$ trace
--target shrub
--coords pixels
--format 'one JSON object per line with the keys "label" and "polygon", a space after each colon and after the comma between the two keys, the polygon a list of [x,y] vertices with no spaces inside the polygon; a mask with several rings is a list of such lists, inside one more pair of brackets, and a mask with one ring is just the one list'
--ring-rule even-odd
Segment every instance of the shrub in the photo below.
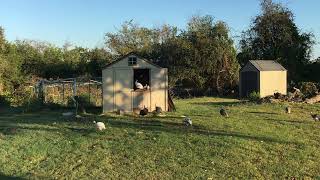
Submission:
{"label": "shrub", "polygon": [[[82,94],[78,96],[76,96],[73,98],[77,101],[78,105],[78,111],[81,112],[85,113],[87,108],[91,108],[96,106],[93,100],[91,99],[94,97],[90,97],[90,102],[89,99],[89,94],[85,93],[86,94]],[[75,103],[73,99],[72,98],[71,96],[68,100],[68,104],[67,102],[68,107],[72,107],[73,108],[75,107]]]}
{"label": "shrub", "polygon": [[30,112],[40,110],[43,106],[42,100],[34,96],[35,97],[32,97],[24,102],[22,105],[23,112]]}
{"label": "shrub", "polygon": [[255,91],[254,91],[250,93],[248,97],[249,101],[254,101],[255,102],[259,100],[260,98],[260,93]]}
{"label": "shrub", "polygon": [[314,96],[318,93],[318,89],[315,83],[311,82],[304,82],[300,83],[300,89],[302,93],[303,93],[306,98],[308,98]]}
{"label": "shrub", "polygon": [[10,106],[10,102],[8,101],[6,96],[4,96],[0,95],[0,107],[9,107]]}

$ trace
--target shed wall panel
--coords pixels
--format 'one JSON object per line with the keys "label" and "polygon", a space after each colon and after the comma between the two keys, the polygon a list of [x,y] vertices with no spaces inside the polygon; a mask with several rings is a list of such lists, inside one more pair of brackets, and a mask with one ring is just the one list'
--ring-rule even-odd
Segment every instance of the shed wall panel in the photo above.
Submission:
{"label": "shed wall panel", "polygon": [[167,76],[167,69],[165,68],[161,68],[163,69],[152,69],[151,72],[151,81],[152,79],[151,86],[151,91],[152,89],[151,96],[151,110],[155,110],[156,105],[157,106],[161,107],[164,111],[167,111],[168,96],[167,91],[168,91]]}
{"label": "shed wall panel", "polygon": [[259,92],[260,87],[259,84],[259,72],[253,71],[242,71],[240,74],[240,84],[242,84],[238,87],[240,87],[240,96],[243,97],[247,97],[250,93],[255,92]]}
{"label": "shed wall panel", "polygon": [[132,95],[133,97],[133,108],[139,108],[141,109],[145,107],[148,108],[149,111],[151,107],[150,104],[151,97],[150,99],[151,92],[150,90],[146,90],[144,91],[133,91]]}
{"label": "shed wall panel", "polygon": [[108,112],[113,111],[114,101],[114,95],[113,80],[114,82],[113,75],[113,70],[111,69],[104,69],[102,72],[102,77],[103,99],[103,110],[104,112]]}
{"label": "shed wall panel", "polygon": [[261,71],[260,74],[260,96],[263,97],[267,96],[272,95],[277,92],[281,93],[282,94],[287,94],[287,71]]}
{"label": "shed wall panel", "polygon": [[115,98],[114,102],[115,102],[114,106],[114,110],[120,109],[124,111],[131,111],[132,109],[132,93],[131,93],[133,85],[132,82],[133,84],[132,74],[133,76],[133,70],[128,68],[121,69],[119,68],[115,68],[113,69],[114,73],[114,90]]}

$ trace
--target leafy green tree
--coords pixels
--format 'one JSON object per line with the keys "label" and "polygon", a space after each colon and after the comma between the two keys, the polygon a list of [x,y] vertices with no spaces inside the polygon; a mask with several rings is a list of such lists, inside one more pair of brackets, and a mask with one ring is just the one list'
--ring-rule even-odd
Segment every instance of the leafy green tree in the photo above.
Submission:
{"label": "leafy green tree", "polygon": [[152,30],[144,27],[140,27],[137,23],[136,25],[131,19],[131,21],[127,21],[122,25],[120,30],[118,32],[114,33],[106,33],[105,37],[106,43],[107,48],[114,54],[119,55],[123,55],[127,54],[131,52],[138,52],[147,54],[150,53],[153,43],[156,36],[155,31]]}
{"label": "leafy green tree", "polygon": [[189,42],[190,46],[190,56],[186,57],[188,64],[192,69],[189,75],[191,79],[197,80],[197,86],[200,88],[213,88],[220,94],[222,94],[224,89],[232,87],[236,85],[238,80],[238,75],[239,65],[236,59],[236,50],[234,46],[233,41],[229,36],[229,30],[226,24],[220,21],[214,23],[213,16],[196,16],[191,18],[188,24],[187,31],[182,33],[183,38]]}
{"label": "leafy green tree", "polygon": [[301,79],[301,73],[304,67],[309,62],[312,46],[314,43],[312,33],[303,33],[299,30],[294,21],[294,15],[289,9],[281,4],[275,3],[270,0],[261,0],[261,14],[255,17],[249,29],[243,33],[240,43],[241,48],[238,57],[240,64],[244,65],[249,59],[256,59],[275,60],[279,62],[288,69],[289,78],[293,80],[297,80]]}
{"label": "leafy green tree", "polygon": [[0,93],[5,93],[10,91],[14,91],[15,88],[20,84],[22,80],[21,71],[21,57],[14,52],[15,46],[9,43],[5,40],[4,30],[0,26],[0,85],[1,91]]}
{"label": "leafy green tree", "polygon": [[0,53],[3,53],[5,51],[5,47],[7,42],[6,42],[4,33],[4,29],[0,26]]}
{"label": "leafy green tree", "polygon": [[87,72],[93,77],[100,77],[102,76],[102,72],[101,70],[105,65],[110,63],[113,59],[113,56],[103,48],[94,48],[88,52],[88,59],[90,59],[90,60],[87,65]]}

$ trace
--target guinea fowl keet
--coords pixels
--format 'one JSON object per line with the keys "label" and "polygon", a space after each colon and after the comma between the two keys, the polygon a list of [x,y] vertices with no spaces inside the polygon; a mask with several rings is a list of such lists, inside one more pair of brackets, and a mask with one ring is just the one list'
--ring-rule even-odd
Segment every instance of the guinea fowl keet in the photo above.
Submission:
{"label": "guinea fowl keet", "polygon": [[183,122],[185,125],[186,126],[192,126],[192,122],[191,118],[187,117],[185,117],[183,121]]}
{"label": "guinea fowl keet", "polygon": [[147,115],[148,114],[148,110],[145,106],[141,111],[140,109],[140,115],[143,116]]}
{"label": "guinea fowl keet", "polygon": [[287,106],[285,109],[286,113],[289,114],[291,113],[291,107]]}
{"label": "guinea fowl keet", "polygon": [[316,114],[313,114],[311,111],[311,117],[316,121],[320,121],[320,115]]}
{"label": "guinea fowl keet", "polygon": [[220,115],[224,116],[225,117],[229,117],[229,116],[225,109],[223,108],[221,108],[220,111]]}

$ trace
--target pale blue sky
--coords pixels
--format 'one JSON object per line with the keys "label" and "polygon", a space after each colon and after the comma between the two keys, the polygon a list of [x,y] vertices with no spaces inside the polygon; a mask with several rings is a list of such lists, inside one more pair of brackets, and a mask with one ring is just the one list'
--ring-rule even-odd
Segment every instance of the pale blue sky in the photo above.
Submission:
{"label": "pale blue sky", "polygon": [[[4,27],[6,32],[6,37],[11,41],[18,39],[30,39],[50,42],[60,46],[67,41],[77,45],[91,48],[104,46],[104,33],[115,31],[124,21],[133,19],[142,26],[153,27],[158,26],[165,23],[174,25],[180,28],[184,28],[188,19],[193,15],[197,14],[202,15],[212,15],[218,20],[223,20],[230,26],[232,34],[235,38],[240,35],[243,30],[247,29],[252,18],[259,13],[260,8],[258,0],[160,0],[156,1],[146,0],[134,0],[130,1],[118,0],[2,0],[0,7],[0,26]],[[311,31],[315,34],[317,43],[314,49],[314,57],[320,56],[320,48],[319,44],[320,40],[320,15],[319,10],[320,4],[320,0],[277,0],[277,2],[282,2],[288,6],[294,13],[298,27],[305,31]]]}

